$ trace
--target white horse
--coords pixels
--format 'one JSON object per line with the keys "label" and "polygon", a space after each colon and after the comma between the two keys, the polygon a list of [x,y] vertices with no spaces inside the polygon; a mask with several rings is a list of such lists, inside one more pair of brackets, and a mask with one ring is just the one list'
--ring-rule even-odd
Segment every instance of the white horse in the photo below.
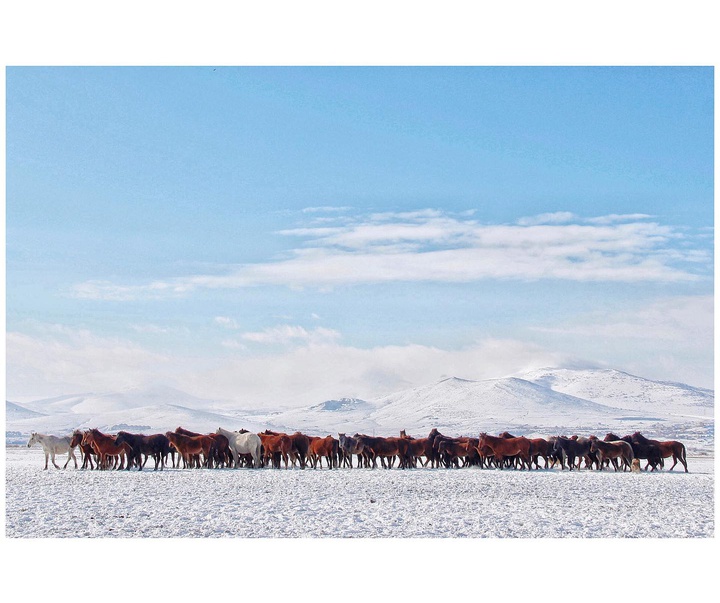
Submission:
{"label": "white horse", "polygon": [[68,454],[68,458],[62,469],[66,468],[71,458],[74,461],[76,470],[78,465],[74,452],[74,447],[71,446],[71,436],[60,437],[32,432],[27,445],[29,447],[36,443],[40,443],[43,449],[45,456],[45,465],[44,470],[48,470],[48,460],[50,456],[53,464],[58,470],[60,468],[55,461],[56,454]]}
{"label": "white horse", "polygon": [[226,430],[219,427],[215,433],[224,435],[228,439],[231,452],[233,456],[234,465],[237,469],[239,462],[239,455],[248,453],[252,455],[254,468],[260,468],[260,463],[261,441],[257,434],[249,432],[241,433]]}

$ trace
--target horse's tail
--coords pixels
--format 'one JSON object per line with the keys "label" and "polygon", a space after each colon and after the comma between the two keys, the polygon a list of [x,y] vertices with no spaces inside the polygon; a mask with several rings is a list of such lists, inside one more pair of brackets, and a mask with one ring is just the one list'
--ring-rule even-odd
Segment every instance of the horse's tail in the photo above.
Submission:
{"label": "horse's tail", "polygon": [[685,470],[687,473],[687,463],[686,448],[685,446],[681,441],[680,445],[681,455],[681,459],[683,463],[685,466]]}

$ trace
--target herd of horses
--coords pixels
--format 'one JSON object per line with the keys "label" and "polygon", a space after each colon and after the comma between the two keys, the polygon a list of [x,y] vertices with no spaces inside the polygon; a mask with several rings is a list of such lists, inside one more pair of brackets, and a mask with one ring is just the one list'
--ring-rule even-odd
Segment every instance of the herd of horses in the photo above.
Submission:
{"label": "herd of horses", "polygon": [[644,470],[656,471],[664,467],[664,459],[673,458],[672,471],[679,461],[688,473],[685,445],[680,442],[647,439],[639,432],[621,437],[609,432],[602,440],[594,436],[554,436],[547,438],[528,438],[504,432],[496,436],[481,432],[478,437],[447,437],[434,428],[426,438],[414,438],[401,431],[399,437],[378,437],[361,434],[318,437],[297,432],[289,434],[267,430],[258,434],[245,430],[235,431],[218,428],[215,433],[201,434],[178,427],[175,431],[152,435],[136,434],[121,431],[114,435],[102,433],[98,429],[76,430],[70,436],[62,437],[32,433],[27,447],[40,442],[45,453],[45,470],[50,457],[56,469],[55,455],[68,454],[64,469],[71,460],[78,466],[74,451],[79,449],[83,469],[142,469],[152,456],[155,470],[164,469],[172,461],[172,467],[195,468],[283,467],[318,468],[353,468],[355,456],[357,468],[378,468],[378,459],[383,468],[398,467],[402,469],[419,467],[452,468],[476,466],[482,468],[540,469],[540,458],[545,463],[543,468],[580,469],[583,465],[588,469],[602,470],[612,466],[615,471],[631,469],[641,459],[647,461]]}

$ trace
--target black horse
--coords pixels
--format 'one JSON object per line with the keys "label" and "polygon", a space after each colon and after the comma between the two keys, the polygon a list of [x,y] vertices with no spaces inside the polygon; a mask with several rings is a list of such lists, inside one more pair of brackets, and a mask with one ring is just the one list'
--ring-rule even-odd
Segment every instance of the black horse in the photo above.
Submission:
{"label": "black horse", "polygon": [[581,460],[588,457],[592,458],[590,449],[591,445],[591,440],[584,438],[579,438],[575,439],[562,436],[557,436],[553,449],[554,454],[559,457],[562,469],[564,469],[565,460],[567,460],[569,470],[572,470],[575,465],[575,458],[577,458],[577,468],[580,469]]}
{"label": "black horse", "polygon": [[[134,465],[138,465],[138,471],[142,469],[149,456],[152,456],[155,462],[155,470],[164,468],[165,464],[165,460],[170,452],[170,443],[167,437],[162,434],[156,434],[148,436],[140,434],[132,434],[121,430],[117,435],[115,440],[117,444],[125,443],[132,449],[128,454],[127,470]],[[143,461],[143,454],[145,457]]]}

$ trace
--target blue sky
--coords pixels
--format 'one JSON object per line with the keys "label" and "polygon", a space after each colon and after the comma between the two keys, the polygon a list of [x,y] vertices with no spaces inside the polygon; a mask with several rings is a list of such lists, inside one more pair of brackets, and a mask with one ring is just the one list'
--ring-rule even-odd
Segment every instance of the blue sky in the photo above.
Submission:
{"label": "blue sky", "polygon": [[162,382],[201,396],[232,399],[244,406],[305,403],[343,395],[369,397],[452,374],[473,379],[496,377],[540,366],[611,366],[644,376],[713,387],[713,68],[231,68],[7,68],[7,398],[17,400]]}

